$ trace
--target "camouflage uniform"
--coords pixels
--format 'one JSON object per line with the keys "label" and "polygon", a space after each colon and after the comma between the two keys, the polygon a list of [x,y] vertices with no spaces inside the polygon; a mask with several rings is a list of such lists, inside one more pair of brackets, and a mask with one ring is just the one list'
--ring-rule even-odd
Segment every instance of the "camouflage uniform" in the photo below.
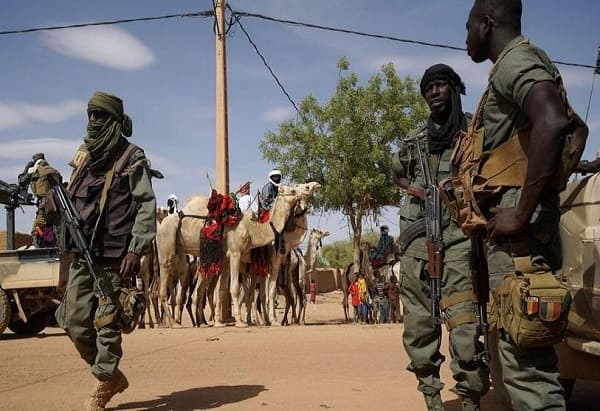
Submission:
{"label": "camouflage uniform", "polygon": [[[554,81],[552,63],[543,51],[531,45],[517,45],[524,40],[524,36],[518,36],[508,43],[498,59],[495,72],[491,79],[492,85],[483,114],[484,138],[484,150],[490,150],[507,140],[513,128],[523,126],[526,120],[522,107],[528,92],[535,83],[543,81]],[[500,329],[498,342],[500,361],[504,382],[515,410],[541,409],[548,410],[565,410],[563,391],[558,379],[557,358],[553,347],[522,349],[512,343],[507,335]],[[553,270],[562,266],[559,232],[560,213],[558,207],[558,193],[547,190],[530,221],[525,239],[509,238],[499,238],[488,241],[488,263],[491,289],[497,288],[505,275],[515,271],[513,256],[517,247],[527,247],[531,256],[542,256]],[[522,189],[518,188],[505,191],[499,200],[498,207],[517,207]]]}
{"label": "camouflage uniform", "polygon": [[[455,223],[451,222],[447,208],[442,205],[443,240],[445,248],[442,278],[442,304],[450,298],[456,300],[443,310],[443,319],[449,327],[451,361],[450,365],[456,384],[452,391],[464,398],[477,400],[489,390],[489,371],[487,367],[473,360],[473,356],[482,351],[482,345],[476,338],[476,319],[471,294],[472,285],[468,266],[470,242]],[[430,286],[426,268],[428,258],[424,235],[413,241],[401,258],[401,296],[404,307],[404,326],[403,344],[412,362],[407,369],[415,373],[418,380],[418,390],[424,393],[426,400],[439,394],[444,385],[440,380],[439,369],[445,358],[439,351],[441,340],[441,327],[432,327]],[[427,154],[427,129],[423,128],[403,140],[400,151],[394,155],[393,162],[396,177],[409,179],[411,185],[422,187],[425,183],[419,166],[415,140],[419,139],[422,151],[428,158],[432,178],[439,181],[450,175],[450,157],[453,149],[446,149],[440,154]],[[417,198],[408,196],[400,209],[400,232],[425,215],[423,203]]]}
{"label": "camouflage uniform", "polygon": [[[57,319],[61,327],[65,329],[81,356],[91,367],[92,374],[100,381],[107,381],[116,373],[122,354],[122,335],[117,325],[113,322],[95,327],[93,322],[115,313],[117,308],[113,301],[105,305],[99,305],[99,296],[84,259],[76,256],[70,266],[68,287],[62,302],[57,311]],[[128,182],[128,187],[137,206],[137,211],[131,233],[131,237],[127,250],[141,256],[149,247],[156,233],[155,213],[156,203],[151,183],[148,164],[143,151],[139,148],[130,158],[125,172]],[[123,285],[120,273],[121,258],[99,257],[93,266],[96,274],[104,278],[104,292],[114,301],[116,300],[115,291]]]}

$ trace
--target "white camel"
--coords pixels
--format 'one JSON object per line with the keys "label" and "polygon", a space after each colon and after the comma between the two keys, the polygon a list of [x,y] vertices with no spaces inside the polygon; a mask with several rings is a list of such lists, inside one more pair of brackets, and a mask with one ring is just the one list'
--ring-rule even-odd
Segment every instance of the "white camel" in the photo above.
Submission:
{"label": "white camel", "polygon": [[[293,249],[289,256],[287,269],[288,275],[288,287],[291,298],[291,304],[295,303],[295,310],[292,305],[292,323],[296,322],[300,324],[305,324],[307,284],[312,277],[313,272],[316,267],[317,255],[319,249],[322,245],[322,239],[330,234],[328,231],[317,228],[313,228],[310,233],[307,250],[304,256],[299,248]],[[287,322],[288,305],[286,301],[286,306],[283,321]],[[294,312],[298,313],[297,318]]]}
{"label": "white camel", "polygon": [[[157,234],[157,241],[161,271],[161,280],[160,295],[161,305],[166,305],[166,298],[168,286],[178,275],[178,266],[185,257],[185,253],[198,256],[200,252],[201,244],[200,231],[209,215],[207,206],[208,198],[204,196],[196,195],[188,199],[181,213],[168,216],[161,225]],[[226,227],[224,231],[224,245],[229,243],[229,232],[236,231],[235,237],[241,246],[249,244],[250,232],[254,239],[261,239],[266,244],[270,244],[274,237],[273,230],[282,231],[285,223],[296,206],[298,200],[295,189],[291,187],[281,186],[268,223],[260,224],[254,221],[250,212],[246,213],[240,222],[234,227]],[[216,300],[215,325],[223,325],[220,306],[222,301],[227,301],[226,293],[229,276],[228,263],[226,258],[223,262],[222,273],[219,277],[215,293]],[[238,282],[239,262],[238,258],[235,281],[230,281],[230,291],[232,295],[236,324],[241,324],[239,320],[239,289]],[[206,280],[201,275],[198,279],[197,289],[202,289]],[[170,326],[173,320],[168,313],[167,318]],[[247,249],[242,247],[237,256]],[[192,312],[197,312],[197,307],[192,307]],[[228,252],[226,257],[231,257]]]}
{"label": "white camel", "polygon": [[[274,302],[276,294],[277,276],[282,260],[290,250],[300,244],[307,230],[307,221],[308,201],[320,184],[316,182],[297,184],[294,188],[280,186],[278,195],[271,211],[271,220],[268,225],[259,223],[247,217],[250,213],[246,213],[244,218],[236,228],[227,234],[227,254],[230,266],[230,289],[233,305],[233,314],[237,324],[242,324],[239,300],[240,291],[238,278],[240,273],[240,265],[242,261],[249,261],[251,249],[269,245],[274,246],[275,250],[271,254],[271,266],[270,273],[267,279],[267,296],[261,295],[261,302],[266,301],[266,309],[262,311],[266,324],[270,324],[270,318],[274,318]],[[285,201],[285,206],[278,206],[283,201]],[[284,200],[291,197],[294,201]],[[254,291],[250,286],[249,293]]]}

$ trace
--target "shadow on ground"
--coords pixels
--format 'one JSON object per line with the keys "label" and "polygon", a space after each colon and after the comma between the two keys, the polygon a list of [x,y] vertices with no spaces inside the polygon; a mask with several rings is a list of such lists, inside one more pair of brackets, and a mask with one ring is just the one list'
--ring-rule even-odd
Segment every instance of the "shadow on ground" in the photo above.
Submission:
{"label": "shadow on ground", "polygon": [[133,410],[137,409],[150,410],[167,410],[190,411],[201,409],[207,409],[216,408],[226,404],[237,403],[256,396],[267,389],[262,385],[237,385],[235,386],[219,386],[196,388],[176,392],[166,395],[161,395],[157,398],[146,401],[141,401],[124,403],[110,409],[119,410]]}

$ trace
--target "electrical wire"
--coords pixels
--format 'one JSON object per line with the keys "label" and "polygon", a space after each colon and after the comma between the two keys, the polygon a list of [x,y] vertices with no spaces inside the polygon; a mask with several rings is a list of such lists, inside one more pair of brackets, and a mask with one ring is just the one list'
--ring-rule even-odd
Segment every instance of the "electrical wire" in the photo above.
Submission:
{"label": "electrical wire", "polygon": [[[466,51],[465,48],[445,44],[428,42],[411,39],[405,39],[392,36],[376,34],[353,30],[315,24],[273,17],[260,14],[233,10],[227,5],[236,20],[239,24],[239,16],[255,18],[280,23],[322,30],[342,33],[406,43],[432,47],[448,49],[458,51]],[[169,19],[177,17],[215,17],[214,9],[205,11],[174,14],[159,16],[102,21],[69,25],[38,27],[22,29],[0,31],[0,35],[21,34],[35,32],[56,30],[94,26],[119,24],[135,22],[150,21]],[[554,64],[582,68],[595,69],[596,67],[591,65],[553,60]],[[227,35],[230,29],[233,25],[233,18],[230,18],[225,34]]]}
{"label": "electrical wire", "polygon": [[299,116],[303,117],[301,113],[296,104],[284,87],[280,80],[269,65],[264,57],[242,24],[238,16],[238,13],[232,10],[234,16],[241,29],[252,46],[273,78],[284,94],[290,102]]}
{"label": "electrical wire", "polygon": [[[255,13],[243,12],[235,12],[236,15],[261,19],[275,22],[304,27],[356,35],[366,37],[389,40],[399,42],[426,46],[431,47],[441,48],[459,51],[466,51],[465,48],[455,46],[409,39],[405,39],[392,36],[376,34],[352,30],[314,24],[284,19],[277,18]],[[587,65],[583,64],[558,61],[553,61],[553,63],[560,65],[594,69],[596,66]]]}
{"label": "electrical wire", "polygon": [[102,21],[67,25],[57,26],[51,26],[30,28],[13,30],[0,31],[0,35],[21,34],[34,32],[58,30],[76,28],[80,28],[93,26],[110,25],[129,23],[133,22],[152,21],[168,19],[179,17],[181,18],[188,17],[214,17],[214,10],[207,10],[205,11],[175,14],[158,16],[144,17],[125,19]]}

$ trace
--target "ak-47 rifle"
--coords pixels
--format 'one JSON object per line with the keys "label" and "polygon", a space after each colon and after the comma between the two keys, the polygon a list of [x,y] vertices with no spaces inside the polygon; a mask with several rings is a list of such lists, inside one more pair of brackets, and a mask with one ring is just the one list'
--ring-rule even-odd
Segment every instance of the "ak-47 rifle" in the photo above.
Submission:
{"label": "ak-47 rifle", "polygon": [[473,299],[477,306],[476,314],[478,322],[478,335],[483,336],[484,348],[483,352],[477,353],[473,356],[473,360],[488,365],[490,360],[489,337],[489,325],[487,315],[487,304],[489,301],[489,275],[487,263],[483,249],[483,241],[482,237],[478,235],[471,239],[471,246],[470,267],[473,291]]}
{"label": "ak-47 rifle", "polygon": [[426,240],[426,244],[428,255],[428,263],[427,270],[430,281],[431,297],[431,312],[433,327],[438,327],[441,323],[440,303],[441,297],[441,279],[443,268],[443,261],[444,247],[442,239],[441,208],[439,189],[436,183],[431,176],[429,166],[429,162],[422,151],[419,138],[416,138],[416,145],[419,163],[424,180],[425,224]]}
{"label": "ak-47 rifle", "polygon": [[78,251],[84,259],[87,265],[96,288],[101,298],[106,298],[105,289],[103,285],[103,279],[96,274],[93,265],[94,256],[90,246],[87,241],[82,228],[82,219],[62,184],[56,183],[53,188],[55,202],[62,219]]}

